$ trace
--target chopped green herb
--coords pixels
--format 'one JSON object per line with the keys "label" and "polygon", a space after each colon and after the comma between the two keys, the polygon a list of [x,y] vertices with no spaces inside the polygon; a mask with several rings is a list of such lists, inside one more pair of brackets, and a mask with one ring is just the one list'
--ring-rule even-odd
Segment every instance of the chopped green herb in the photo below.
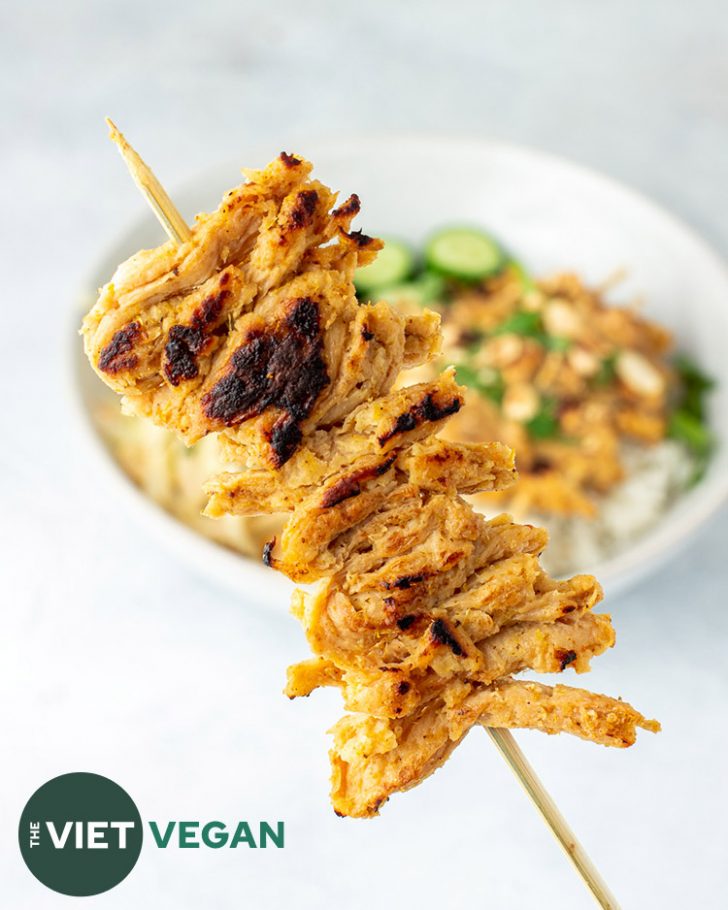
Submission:
{"label": "chopped green herb", "polygon": [[500,405],[504,394],[504,383],[501,375],[497,371],[482,370],[477,371],[467,364],[456,364],[456,381],[475,390],[484,397]]}
{"label": "chopped green herb", "polygon": [[488,385],[483,385],[480,390],[482,394],[496,404],[500,406],[503,400],[505,389],[504,384],[499,374],[497,379]]}
{"label": "chopped green herb", "polygon": [[456,374],[456,381],[459,383],[476,389],[479,383],[476,371],[473,368],[466,364],[455,364]]}
{"label": "chopped green herb", "polygon": [[693,414],[681,408],[677,410],[670,415],[668,426],[668,435],[683,442],[696,454],[708,454],[712,446],[713,438],[711,433],[702,421]]}
{"label": "chopped green herb", "polygon": [[525,424],[530,435],[536,439],[544,439],[553,437],[557,434],[559,426],[557,421],[553,414],[546,411],[542,411]]}
{"label": "chopped green herb", "polygon": [[599,387],[604,387],[613,383],[616,377],[616,354],[611,354],[602,360],[598,371],[594,376],[592,381],[594,386]]}
{"label": "chopped green herb", "polygon": [[691,358],[684,354],[679,354],[674,357],[673,363],[681,378],[684,383],[706,391],[714,387],[715,383],[713,379],[703,372]]}
{"label": "chopped green herb", "polygon": [[550,351],[562,352],[568,349],[571,344],[570,340],[563,337],[551,335],[544,331],[541,316],[538,312],[519,310],[514,313],[493,330],[492,335],[513,334],[533,339]]}
{"label": "chopped green herb", "polygon": [[704,373],[691,359],[684,355],[679,355],[672,361],[681,381],[681,396],[675,409],[669,417],[668,428],[668,435],[684,444],[691,453],[694,464],[694,471],[690,481],[691,486],[700,481],[703,477],[715,445],[715,439],[706,423],[705,404],[706,395],[714,385],[714,381]]}
{"label": "chopped green herb", "polygon": [[545,439],[555,437],[559,432],[559,423],[556,413],[556,400],[544,397],[540,411],[529,421],[525,425],[530,435],[536,439]]}
{"label": "chopped green herb", "polygon": [[714,387],[714,381],[704,373],[691,359],[684,355],[678,355],[673,362],[681,381],[682,395],[678,408],[690,414],[700,421],[705,420],[705,401],[706,393]]}
{"label": "chopped green herb", "polygon": [[691,454],[693,462],[693,471],[687,486],[695,486],[703,477],[707,468],[715,443],[715,438],[702,421],[691,414],[681,409],[673,413],[670,417],[668,427],[668,436],[684,444]]}
{"label": "chopped green herb", "polygon": [[565,337],[544,334],[542,338],[539,339],[541,342],[548,350],[556,352],[565,352],[571,345],[571,340]]}
{"label": "chopped green herb", "polygon": [[543,332],[540,313],[522,310],[519,310],[513,314],[493,330],[493,335],[499,335],[512,333],[524,336],[539,337]]}

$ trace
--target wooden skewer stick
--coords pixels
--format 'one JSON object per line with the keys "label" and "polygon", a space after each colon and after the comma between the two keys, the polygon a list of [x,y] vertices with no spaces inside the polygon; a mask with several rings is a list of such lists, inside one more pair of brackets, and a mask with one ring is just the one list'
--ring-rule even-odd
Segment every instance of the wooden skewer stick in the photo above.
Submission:
{"label": "wooden skewer stick", "polygon": [[[487,732],[529,796],[600,906],[605,910],[619,910],[619,905],[527,760],[509,730],[486,727]],[[170,239],[179,244],[191,238],[191,231],[152,171],[130,145],[111,120],[107,118],[111,138],[119,149],[135,182],[142,192]]]}
{"label": "wooden skewer stick", "polygon": [[619,910],[619,905],[605,882],[581,845],[553,800],[546,790],[509,730],[499,728],[485,727],[487,732],[558,841],[599,905],[606,910]]}
{"label": "wooden skewer stick", "polygon": [[138,154],[129,144],[110,118],[106,118],[110,137],[119,150],[133,179],[154,212],[170,239],[179,244],[189,240],[193,234],[182,216],[154,174]]}

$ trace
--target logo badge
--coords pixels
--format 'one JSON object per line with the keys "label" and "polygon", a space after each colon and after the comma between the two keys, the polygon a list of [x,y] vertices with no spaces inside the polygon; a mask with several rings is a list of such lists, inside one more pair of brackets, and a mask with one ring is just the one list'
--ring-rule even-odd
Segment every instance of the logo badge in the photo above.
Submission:
{"label": "logo badge", "polygon": [[33,875],[51,890],[70,896],[91,896],[107,891],[121,882],[136,864],[142,847],[143,833],[140,815],[132,799],[118,784],[103,776],[84,771],[59,776],[42,785],[30,798],[22,813],[19,826],[19,844],[24,861]]}

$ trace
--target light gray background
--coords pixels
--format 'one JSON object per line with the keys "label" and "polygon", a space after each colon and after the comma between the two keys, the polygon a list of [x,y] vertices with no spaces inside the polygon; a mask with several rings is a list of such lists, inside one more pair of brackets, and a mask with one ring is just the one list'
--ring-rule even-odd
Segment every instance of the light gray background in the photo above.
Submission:
{"label": "light gray background", "polygon": [[[728,18],[721,2],[371,2],[28,2],[2,4],[0,28],[3,301],[0,339],[3,403],[0,455],[2,627],[0,633],[0,903],[11,908],[52,908],[72,903],[40,887],[20,862],[16,823],[28,795],[46,779],[71,769],[104,772],[131,791],[145,819],[286,819],[289,845],[281,851],[159,851],[149,844],[128,881],[92,903],[101,907],[321,907],[477,906],[497,909],[591,907],[588,897],[481,732],[475,731],[445,768],[413,795],[396,798],[374,823],[338,820],[327,806],[326,727],[339,713],[335,692],[290,705],[280,694],[285,665],[306,653],[296,622],[257,610],[255,590],[233,596],[194,576],[145,537],[108,496],[75,442],[68,406],[66,356],[73,297],[89,264],[141,206],[105,136],[102,117],[112,113],[171,187],[216,160],[240,157],[249,145],[305,149],[305,137],[390,129],[453,132],[523,141],[591,164],[646,191],[694,225],[724,253],[728,248]],[[610,604],[619,634],[619,648],[597,661],[589,686],[625,696],[663,720],[665,731],[623,754],[525,733],[518,737],[627,908],[726,907],[726,817],[726,536],[726,513],[668,568]]]}

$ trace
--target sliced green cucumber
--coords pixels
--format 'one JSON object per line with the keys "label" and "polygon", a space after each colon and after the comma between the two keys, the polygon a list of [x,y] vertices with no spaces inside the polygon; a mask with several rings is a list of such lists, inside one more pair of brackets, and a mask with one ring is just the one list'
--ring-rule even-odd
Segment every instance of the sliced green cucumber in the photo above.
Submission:
{"label": "sliced green cucumber", "polygon": [[397,284],[406,280],[412,272],[414,267],[414,255],[408,246],[399,240],[389,238],[384,240],[384,246],[373,262],[358,269],[355,274],[355,284],[359,293],[369,294],[378,289]]}
{"label": "sliced green cucumber", "polygon": [[480,230],[468,227],[453,227],[443,229],[432,235],[426,245],[425,256],[428,266],[439,274],[469,282],[483,279],[499,272],[505,263],[505,257],[502,249],[490,235]]}
{"label": "sliced green cucumber", "polygon": [[441,276],[430,273],[423,273],[417,279],[383,288],[375,291],[376,300],[382,300],[392,304],[412,304],[423,307],[436,302],[442,302],[445,292],[445,283]]}

